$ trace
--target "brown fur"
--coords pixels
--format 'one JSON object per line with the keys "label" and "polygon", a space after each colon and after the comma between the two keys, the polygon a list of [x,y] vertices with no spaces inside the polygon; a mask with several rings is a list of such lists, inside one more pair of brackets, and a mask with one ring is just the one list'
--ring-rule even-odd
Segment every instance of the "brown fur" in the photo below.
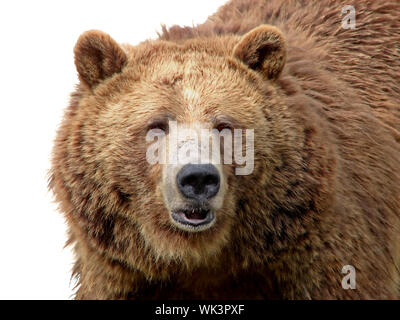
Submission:
{"label": "brown fur", "polygon": [[[73,95],[57,135],[52,162],[50,185],[69,225],[70,244],[74,245],[76,260],[74,272],[79,278],[78,299],[205,298],[226,298],[343,299],[399,298],[400,218],[400,4],[395,1],[356,1],[357,25],[355,30],[341,28],[341,9],[346,1],[325,1],[232,0],[202,25],[192,28],[173,27],[164,31],[159,40],[145,42],[135,47],[125,45],[120,48],[112,39],[100,32],[91,32],[79,40],[75,50],[77,67],[82,81]],[[250,176],[235,176],[230,166],[224,167],[228,182],[228,189],[215,226],[196,235],[171,228],[159,188],[161,167],[147,164],[145,136],[147,123],[152,117],[166,113],[174,115],[179,122],[208,121],[213,116],[228,115],[236,121],[235,127],[255,128],[255,170]],[[343,290],[341,268],[349,263],[357,269],[357,290]],[[195,109],[189,112],[182,91],[187,87],[196,89],[200,96]],[[282,33],[271,27],[265,27],[273,33],[241,36],[258,26],[266,23],[276,26]],[[250,39],[257,39],[267,51],[261,58]]]}

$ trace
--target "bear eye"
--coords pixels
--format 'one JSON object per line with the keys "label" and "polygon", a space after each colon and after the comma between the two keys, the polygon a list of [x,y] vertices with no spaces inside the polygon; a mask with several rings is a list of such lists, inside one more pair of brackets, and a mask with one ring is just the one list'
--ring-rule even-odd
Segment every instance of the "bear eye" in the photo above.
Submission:
{"label": "bear eye", "polygon": [[222,122],[218,124],[214,127],[220,132],[223,131],[225,129],[232,130],[232,128],[233,130],[232,125],[229,125],[231,124],[224,122]]}
{"label": "bear eye", "polygon": [[168,132],[168,123],[166,121],[162,120],[157,120],[150,123],[147,128],[148,131],[153,130],[160,130],[166,133]]}

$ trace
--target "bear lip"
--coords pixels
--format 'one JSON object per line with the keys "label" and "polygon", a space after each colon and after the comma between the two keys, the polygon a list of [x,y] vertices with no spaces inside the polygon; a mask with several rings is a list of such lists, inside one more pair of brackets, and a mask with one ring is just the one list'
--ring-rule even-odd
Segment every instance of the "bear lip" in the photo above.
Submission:
{"label": "bear lip", "polygon": [[213,211],[208,209],[196,208],[191,209],[185,209],[172,211],[171,214],[172,219],[181,227],[192,230],[193,229],[204,229],[204,227],[211,226],[215,219],[215,215]]}

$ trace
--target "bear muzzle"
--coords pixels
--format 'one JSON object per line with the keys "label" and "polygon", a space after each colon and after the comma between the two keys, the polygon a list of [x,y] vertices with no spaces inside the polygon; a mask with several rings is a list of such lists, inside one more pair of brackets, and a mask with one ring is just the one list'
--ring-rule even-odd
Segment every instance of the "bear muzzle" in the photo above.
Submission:
{"label": "bear muzzle", "polygon": [[201,231],[207,229],[213,225],[215,221],[215,212],[210,209],[205,209],[198,207],[197,208],[185,209],[180,210],[171,212],[171,216],[175,223],[182,229],[189,231]]}

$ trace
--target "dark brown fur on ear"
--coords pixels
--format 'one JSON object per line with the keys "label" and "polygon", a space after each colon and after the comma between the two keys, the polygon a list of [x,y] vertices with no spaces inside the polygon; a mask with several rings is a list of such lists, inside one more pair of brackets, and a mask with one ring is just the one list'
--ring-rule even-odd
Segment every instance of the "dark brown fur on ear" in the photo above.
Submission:
{"label": "dark brown fur on ear", "polygon": [[75,59],[75,63],[79,76],[80,80],[91,88],[100,82],[116,73],[120,72],[125,64],[127,59],[126,55],[116,41],[112,39],[109,35],[103,32],[95,30],[91,30],[82,34],[79,38],[74,49]]}
{"label": "dark brown fur on ear", "polygon": [[250,67],[251,69],[262,72],[268,79],[276,79],[281,72],[285,64],[286,58],[286,42],[281,32],[275,27],[268,25],[263,25],[252,30],[244,36],[234,49],[234,56]]}

